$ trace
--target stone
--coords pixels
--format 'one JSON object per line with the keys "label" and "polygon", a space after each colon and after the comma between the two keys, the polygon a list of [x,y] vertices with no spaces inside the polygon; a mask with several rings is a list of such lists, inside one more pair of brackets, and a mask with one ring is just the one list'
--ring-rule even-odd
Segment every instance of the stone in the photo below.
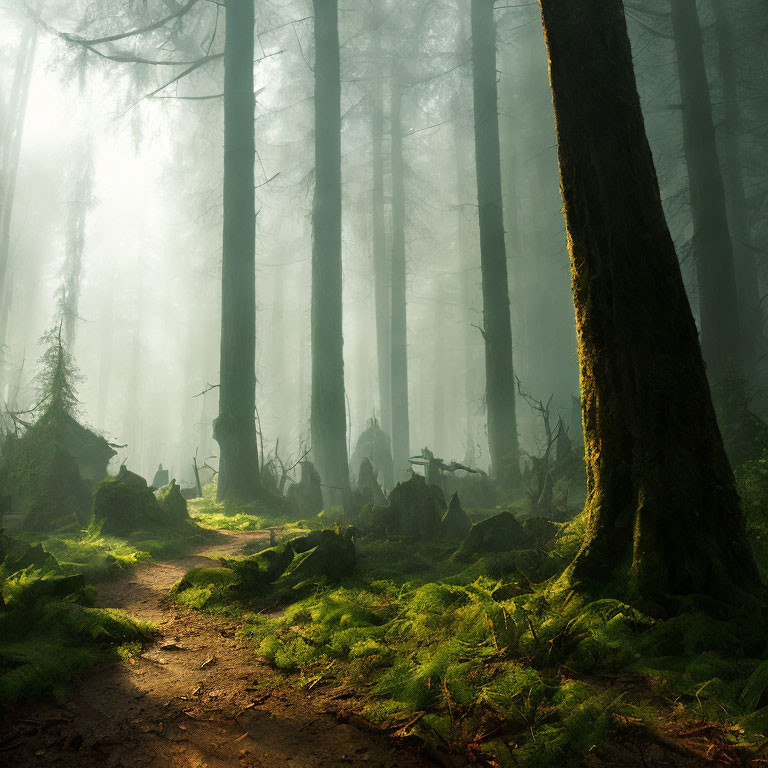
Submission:
{"label": "stone", "polygon": [[187,502],[181,491],[180,486],[173,479],[169,484],[158,490],[154,494],[167,521],[171,523],[179,523],[190,519],[188,512]]}
{"label": "stone", "polygon": [[408,481],[399,483],[390,494],[389,501],[394,527],[394,533],[418,539],[433,540],[440,537],[443,512],[446,508],[445,496],[438,486],[429,485],[421,475],[414,474]]}
{"label": "stone", "polygon": [[158,501],[144,479],[122,467],[117,477],[105,480],[100,483],[95,494],[93,506],[95,524],[100,525],[102,534],[126,537],[142,530],[149,530],[165,526],[165,517]]}
{"label": "stone", "polygon": [[505,510],[487,519],[474,524],[468,533],[457,554],[464,556],[510,551],[516,549],[524,549],[527,545],[526,536],[521,524],[510,512]]}
{"label": "stone", "polygon": [[349,538],[330,530],[319,531],[316,546],[296,555],[293,561],[286,571],[284,578],[290,577],[291,582],[299,583],[307,579],[325,577],[334,582],[352,574],[356,566],[356,554],[354,542]]}
{"label": "stone", "polygon": [[448,508],[442,518],[441,525],[441,533],[444,538],[451,540],[463,540],[471,529],[472,523],[461,504],[458,493],[454,493],[451,498]]}

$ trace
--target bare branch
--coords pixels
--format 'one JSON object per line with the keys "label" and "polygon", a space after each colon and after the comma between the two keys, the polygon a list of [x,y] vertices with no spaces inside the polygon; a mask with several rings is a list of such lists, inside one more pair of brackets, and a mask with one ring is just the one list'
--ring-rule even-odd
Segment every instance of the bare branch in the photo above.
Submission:
{"label": "bare branch", "polygon": [[208,383],[203,391],[194,396],[195,398],[203,396],[214,389],[220,388],[220,384],[212,384]]}
{"label": "bare branch", "polygon": [[99,38],[91,38],[87,39],[73,33],[59,32],[58,35],[67,41],[89,46],[112,42],[146,34],[162,27],[171,21],[181,17],[190,11],[200,0],[191,0],[186,5],[182,6],[175,12],[157,21],[142,28],[138,28],[121,33],[116,34]]}

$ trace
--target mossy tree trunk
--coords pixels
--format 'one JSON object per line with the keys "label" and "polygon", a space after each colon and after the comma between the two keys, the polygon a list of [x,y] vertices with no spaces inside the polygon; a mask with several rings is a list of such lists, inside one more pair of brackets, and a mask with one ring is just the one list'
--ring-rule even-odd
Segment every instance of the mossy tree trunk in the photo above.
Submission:
{"label": "mossy tree trunk", "polygon": [[405,163],[403,150],[402,103],[402,78],[399,69],[395,66],[392,77],[391,120],[392,209],[391,294],[391,387],[392,409],[392,444],[395,481],[404,479],[410,455],[410,435],[407,342],[406,256],[405,228],[406,222],[405,177]]}
{"label": "mossy tree trunk", "polygon": [[214,424],[214,436],[220,447],[218,494],[220,500],[251,502],[261,494],[261,487],[255,418],[255,163],[254,118],[254,4],[249,0],[227,0],[225,49],[224,116],[223,246],[222,257],[222,312],[219,403],[219,414]]}
{"label": "mossy tree trunk", "polygon": [[486,352],[486,397],[489,445],[493,474],[497,478],[516,482],[519,478],[518,451],[511,323],[502,199],[496,58],[496,31],[494,19],[494,0],[472,0],[471,11],[475,144],[479,214],[485,348]]}
{"label": "mossy tree trunk", "polygon": [[613,595],[661,613],[679,609],[678,596],[698,595],[729,602],[759,590],[759,578],[748,546],[735,483],[717,426],[693,317],[688,303],[674,246],[664,217],[655,170],[644,127],[621,0],[540,0],[548,48],[557,130],[560,172],[569,246],[577,324],[588,483],[588,526],[583,546],[565,576],[573,586],[588,593]]}
{"label": "mossy tree trunk", "polygon": [[681,94],[684,145],[689,181],[689,188],[693,225],[693,253],[697,269],[700,305],[701,346],[711,384],[718,387],[725,379],[740,380],[743,375],[738,297],[724,186],[717,150],[709,87],[705,66],[702,37],[695,0],[671,0],[671,14]]}
{"label": "mossy tree trunk", "polygon": [[314,0],[315,60],[315,185],[313,215],[312,288],[311,332],[312,360],[311,427],[313,457],[325,487],[325,498],[332,503],[341,504],[349,487],[349,477],[346,434],[347,429],[343,353],[342,298],[341,106],[340,63],[338,25],[338,6],[336,0]]}

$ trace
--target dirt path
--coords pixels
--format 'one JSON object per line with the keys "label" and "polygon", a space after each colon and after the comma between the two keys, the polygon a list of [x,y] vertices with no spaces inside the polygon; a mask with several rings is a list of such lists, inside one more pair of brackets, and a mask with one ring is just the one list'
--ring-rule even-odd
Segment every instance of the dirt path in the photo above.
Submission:
{"label": "dirt path", "polygon": [[258,662],[251,651],[235,638],[235,623],[220,617],[179,611],[167,598],[168,589],[192,566],[212,563],[206,553],[239,553],[246,542],[264,534],[254,533],[224,533],[215,545],[184,559],[148,565],[99,588],[98,606],[123,608],[135,616],[155,622],[159,628],[159,638],[133,662],[105,665],[88,675],[63,702],[47,702],[15,711],[10,721],[0,722],[0,762],[9,768],[63,766],[69,768],[137,768],[141,766],[183,768],[334,768],[338,766],[371,766],[377,768],[417,768],[435,764],[386,737],[340,722],[324,709],[323,700],[284,685],[265,693],[264,684],[276,673]]}

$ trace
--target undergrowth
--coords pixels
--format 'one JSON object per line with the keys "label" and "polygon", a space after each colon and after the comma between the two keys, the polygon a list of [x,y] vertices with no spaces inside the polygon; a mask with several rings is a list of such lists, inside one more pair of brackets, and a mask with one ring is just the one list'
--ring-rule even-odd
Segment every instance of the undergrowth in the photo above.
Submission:
{"label": "undergrowth", "polygon": [[41,542],[44,550],[52,554],[58,560],[60,572],[67,574],[82,573],[89,582],[98,581],[111,576],[118,572],[135,566],[152,558],[150,553],[123,540],[99,536],[98,534],[85,532],[81,537],[47,538]]}
{"label": "undergrowth", "polygon": [[267,496],[262,500],[258,500],[248,504],[237,504],[230,501],[218,501],[217,496],[217,484],[215,479],[204,487],[202,497],[188,501],[189,514],[196,523],[211,529],[241,531],[259,530],[276,524],[289,522],[291,517],[290,511],[284,498]]}
{"label": "undergrowth", "polygon": [[368,719],[402,735],[414,735],[438,748],[461,747],[486,754],[502,766],[580,766],[586,755],[599,756],[611,748],[613,733],[629,725],[654,732],[660,712],[683,723],[702,720],[734,726],[723,732],[749,750],[765,742],[768,731],[768,656],[764,630],[754,619],[727,623],[692,614],[660,622],[614,599],[585,602],[573,595],[554,597],[547,585],[572,558],[582,539],[584,521],[580,517],[563,526],[557,545],[549,552],[526,550],[496,554],[467,563],[458,562],[444,545],[409,544],[405,541],[358,541],[358,571],[339,586],[316,585],[313,592],[289,603],[282,615],[254,612],[260,604],[241,600],[231,569],[208,569],[184,599],[188,606],[237,614],[243,619],[242,635],[251,642],[256,653],[281,671],[295,673],[298,685],[339,685],[357,692],[356,704]]}
{"label": "undergrowth", "polygon": [[[542,589],[510,597],[500,580],[481,577],[467,584],[428,583],[417,586],[384,580],[330,590],[295,603],[279,619],[257,614],[247,616],[243,630],[258,654],[280,669],[300,673],[301,683],[339,682],[361,691],[364,715],[388,727],[401,727],[435,745],[470,744],[491,752],[501,765],[557,766],[575,764],[589,752],[599,754],[613,731],[627,721],[653,728],[655,710],[643,701],[673,699],[682,704],[681,717],[740,723],[745,729],[744,743],[759,744],[768,730],[768,663],[752,657],[734,658],[727,653],[742,644],[745,628],[690,615],[660,623],[615,600],[551,604]],[[628,679],[645,695],[628,699],[622,692]]]}
{"label": "undergrowth", "polygon": [[[154,630],[150,624],[133,619],[121,611],[89,607],[94,592],[73,562],[60,563],[40,546],[31,547],[19,541],[0,535],[0,706],[49,694],[61,695],[69,681],[100,659],[129,655],[152,635]],[[108,549],[103,542],[61,541],[61,551],[92,564],[94,574],[111,567],[101,555]],[[137,556],[135,551],[124,546],[113,549],[115,561],[131,565]]]}

